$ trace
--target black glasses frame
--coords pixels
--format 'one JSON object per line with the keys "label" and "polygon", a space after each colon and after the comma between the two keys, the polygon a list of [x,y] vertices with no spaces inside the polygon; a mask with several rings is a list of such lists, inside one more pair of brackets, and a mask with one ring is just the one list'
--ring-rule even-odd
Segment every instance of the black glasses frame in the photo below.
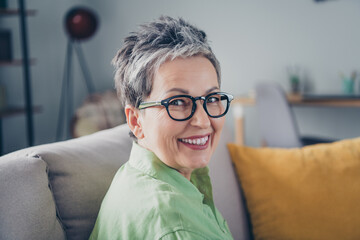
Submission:
{"label": "black glasses frame", "polygon": [[[143,102],[140,103],[138,107],[139,110],[151,107],[164,105],[170,118],[176,121],[185,121],[191,118],[194,114],[196,110],[197,105],[196,102],[198,100],[203,100],[203,107],[208,116],[214,118],[219,118],[223,116],[228,112],[230,104],[234,97],[230,94],[223,92],[216,92],[208,94],[204,98],[204,96],[193,97],[189,95],[176,95],[168,98],[161,101]],[[191,113],[187,118],[183,119],[177,119],[172,117],[169,111],[168,107],[170,102],[174,99],[180,97],[186,97],[192,100],[192,104],[193,102]],[[211,115],[208,111],[206,105],[207,100],[212,96],[215,95],[220,95],[218,94],[224,95],[221,97],[225,97],[227,101],[227,105],[225,110],[223,114],[215,116]]]}

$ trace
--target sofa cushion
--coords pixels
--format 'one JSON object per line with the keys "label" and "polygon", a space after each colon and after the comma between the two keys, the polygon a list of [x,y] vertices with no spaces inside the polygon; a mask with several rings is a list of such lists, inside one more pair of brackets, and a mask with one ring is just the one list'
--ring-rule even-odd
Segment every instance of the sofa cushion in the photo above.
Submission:
{"label": "sofa cushion", "polygon": [[22,155],[36,156],[47,164],[49,181],[51,185],[52,191],[58,210],[58,216],[63,225],[66,233],[67,239],[88,239],[94,225],[102,200],[110,185],[113,177],[120,166],[128,160],[132,144],[132,141],[129,136],[129,129],[127,125],[120,125],[122,126],[106,130],[90,135],[62,142],[44,145],[22,150],[14,153],[12,156],[24,156]]}
{"label": "sofa cushion", "polygon": [[55,205],[52,194],[49,188],[46,163],[39,158],[24,156],[16,159],[10,157],[4,158],[0,158],[0,239],[4,240],[23,239],[35,240],[42,239],[48,239],[61,240],[65,239],[65,234],[60,223],[56,217],[56,212]]}
{"label": "sofa cushion", "polygon": [[360,152],[360,138],[356,139],[344,140],[329,144],[321,144],[309,146],[299,149],[285,149],[255,148],[239,146],[232,144],[228,145],[232,159],[236,167],[241,184],[243,188],[252,223],[255,239],[360,239]]}

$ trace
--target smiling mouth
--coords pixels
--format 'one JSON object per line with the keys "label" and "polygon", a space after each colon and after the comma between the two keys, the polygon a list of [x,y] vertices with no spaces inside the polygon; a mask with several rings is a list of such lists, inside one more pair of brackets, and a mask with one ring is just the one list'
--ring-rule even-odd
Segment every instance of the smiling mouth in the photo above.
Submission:
{"label": "smiling mouth", "polygon": [[198,138],[187,138],[179,139],[180,142],[186,143],[191,145],[195,145],[202,146],[206,145],[209,139],[209,135],[204,137]]}

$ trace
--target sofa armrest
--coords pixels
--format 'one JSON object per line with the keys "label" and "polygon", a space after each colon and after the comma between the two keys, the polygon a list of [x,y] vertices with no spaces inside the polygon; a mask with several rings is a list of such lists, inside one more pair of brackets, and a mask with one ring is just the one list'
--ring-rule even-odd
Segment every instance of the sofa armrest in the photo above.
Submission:
{"label": "sofa armrest", "polygon": [[60,240],[65,239],[65,233],[62,228],[61,224],[56,217],[56,209],[53,197],[49,187],[46,163],[37,157],[24,157],[18,158],[3,158],[0,162],[0,225],[0,231],[1,239],[5,240],[18,239],[49,239]]}
{"label": "sofa armrest", "polygon": [[249,221],[246,207],[241,189],[227,148],[227,143],[232,142],[233,140],[232,133],[229,128],[225,125],[217,148],[215,151],[209,164],[211,180],[212,180],[214,200],[217,207],[227,222],[234,238],[244,240],[251,239],[251,234],[249,231]]}

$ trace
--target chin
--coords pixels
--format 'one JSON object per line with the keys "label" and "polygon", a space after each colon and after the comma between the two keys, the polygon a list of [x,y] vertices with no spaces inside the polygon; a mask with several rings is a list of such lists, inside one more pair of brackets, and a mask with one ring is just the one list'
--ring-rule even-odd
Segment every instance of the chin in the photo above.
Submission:
{"label": "chin", "polygon": [[192,165],[191,166],[192,169],[196,169],[203,168],[207,166],[209,162],[209,159],[207,158],[204,159],[204,158],[199,159],[197,158],[190,161],[192,162],[188,165]]}

